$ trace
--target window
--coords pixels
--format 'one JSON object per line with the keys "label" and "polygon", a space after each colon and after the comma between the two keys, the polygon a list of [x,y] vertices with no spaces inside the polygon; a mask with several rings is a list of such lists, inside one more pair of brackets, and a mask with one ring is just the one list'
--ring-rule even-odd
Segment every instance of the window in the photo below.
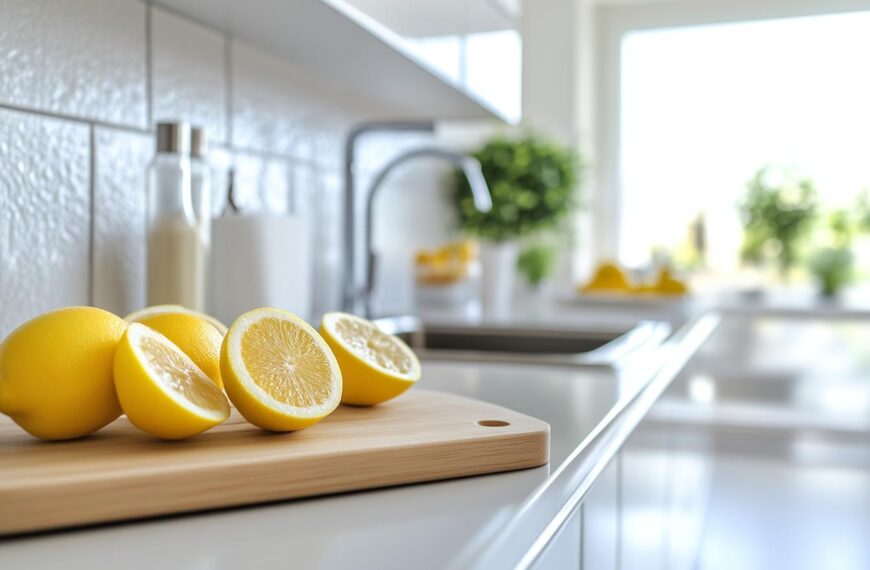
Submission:
{"label": "window", "polygon": [[870,52],[870,13],[856,13],[630,32],[622,38],[620,122],[620,190],[618,254],[621,262],[632,267],[647,265],[657,250],[678,256],[698,218],[703,218],[707,237],[706,267],[724,274],[738,268],[742,233],[736,206],[754,172],[766,164],[779,165],[813,179],[825,209],[847,206],[863,188],[870,187],[870,75],[867,71],[867,56]]}

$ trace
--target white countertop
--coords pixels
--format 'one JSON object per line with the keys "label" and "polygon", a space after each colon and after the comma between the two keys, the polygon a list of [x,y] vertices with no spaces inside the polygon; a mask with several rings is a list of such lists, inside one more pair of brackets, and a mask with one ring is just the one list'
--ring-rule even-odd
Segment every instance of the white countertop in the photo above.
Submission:
{"label": "white countertop", "polygon": [[255,563],[258,567],[379,568],[391,567],[440,568],[472,558],[512,516],[518,507],[606,416],[620,398],[638,389],[640,381],[621,378],[606,370],[514,365],[425,363],[421,387],[457,393],[497,403],[547,421],[551,426],[551,465],[524,471],[244,508],[0,540],[0,568],[63,568],[69,570],[102,567],[186,569],[239,568]]}

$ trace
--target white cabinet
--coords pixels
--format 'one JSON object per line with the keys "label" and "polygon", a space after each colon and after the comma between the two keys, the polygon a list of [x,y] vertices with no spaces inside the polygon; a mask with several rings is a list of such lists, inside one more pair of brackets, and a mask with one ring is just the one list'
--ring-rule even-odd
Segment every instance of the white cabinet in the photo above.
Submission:
{"label": "white cabinet", "polygon": [[620,565],[621,570],[658,570],[666,567],[666,537],[669,455],[664,436],[646,428],[645,423],[641,423],[636,432],[631,436],[622,450],[621,478]]}
{"label": "white cabinet", "polygon": [[535,562],[533,566],[534,570],[568,570],[581,568],[581,513],[578,511],[549,544],[542,554]]}
{"label": "white cabinet", "polygon": [[582,539],[581,546],[582,566],[583,570],[615,570],[618,566],[618,541],[620,513],[619,490],[620,460],[618,456],[609,463],[588,495],[582,506]]}

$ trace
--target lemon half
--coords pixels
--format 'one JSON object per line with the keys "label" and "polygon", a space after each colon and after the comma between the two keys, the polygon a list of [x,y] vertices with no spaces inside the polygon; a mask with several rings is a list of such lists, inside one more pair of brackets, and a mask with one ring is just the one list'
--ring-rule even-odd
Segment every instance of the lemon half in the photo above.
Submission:
{"label": "lemon half", "polygon": [[371,321],[346,313],[335,312],[324,315],[320,332],[335,354],[340,366],[343,380],[343,391],[342,402],[354,405],[373,405],[396,397],[414,385],[421,375],[421,366],[416,354],[398,337],[384,333]]}
{"label": "lemon half", "polygon": [[184,312],[165,312],[139,318],[138,322],[149,327],[165,336],[193,360],[195,364],[221,388],[223,387],[220,372],[220,351],[223,339],[223,335],[211,324],[199,316]]}
{"label": "lemon half", "polygon": [[341,370],[329,347],[316,331],[302,319],[284,310],[263,307],[243,314],[231,326],[224,340],[221,352],[221,370],[225,389],[230,399],[242,415],[251,423],[263,429],[273,431],[291,431],[305,428],[318,422],[333,412],[340,402],[342,390]]}
{"label": "lemon half", "polygon": [[115,352],[114,363],[115,386],[122,409],[132,423],[149,434],[165,439],[180,439],[194,435],[221,423],[229,416],[230,408],[225,396],[210,378],[183,352],[163,335],[144,325],[133,322],[128,328]]}

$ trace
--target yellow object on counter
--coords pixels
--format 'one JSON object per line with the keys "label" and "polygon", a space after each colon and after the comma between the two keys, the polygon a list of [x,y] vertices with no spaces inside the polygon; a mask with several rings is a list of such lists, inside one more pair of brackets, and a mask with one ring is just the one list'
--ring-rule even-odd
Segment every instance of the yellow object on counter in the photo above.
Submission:
{"label": "yellow object on counter", "polygon": [[422,250],[417,252],[415,259],[417,282],[423,285],[450,285],[458,282],[468,277],[470,265],[478,256],[478,248],[475,242],[468,240],[452,242],[434,250]]}
{"label": "yellow object on counter", "polygon": [[677,296],[686,294],[689,292],[688,287],[684,282],[674,277],[671,271],[664,266],[659,273],[658,279],[654,287],[654,292],[661,295],[672,295]]}
{"label": "yellow object on counter", "polygon": [[615,263],[607,262],[600,265],[592,279],[584,286],[578,288],[581,293],[604,293],[634,295],[651,295],[674,296],[686,295],[689,291],[688,286],[682,281],[676,278],[668,267],[662,267],[655,282],[635,285],[631,283],[625,271]]}
{"label": "yellow object on counter", "polygon": [[584,293],[597,292],[628,293],[632,291],[632,286],[625,272],[617,265],[611,262],[605,262],[600,265],[592,279],[584,286],[580,287],[580,292]]}

